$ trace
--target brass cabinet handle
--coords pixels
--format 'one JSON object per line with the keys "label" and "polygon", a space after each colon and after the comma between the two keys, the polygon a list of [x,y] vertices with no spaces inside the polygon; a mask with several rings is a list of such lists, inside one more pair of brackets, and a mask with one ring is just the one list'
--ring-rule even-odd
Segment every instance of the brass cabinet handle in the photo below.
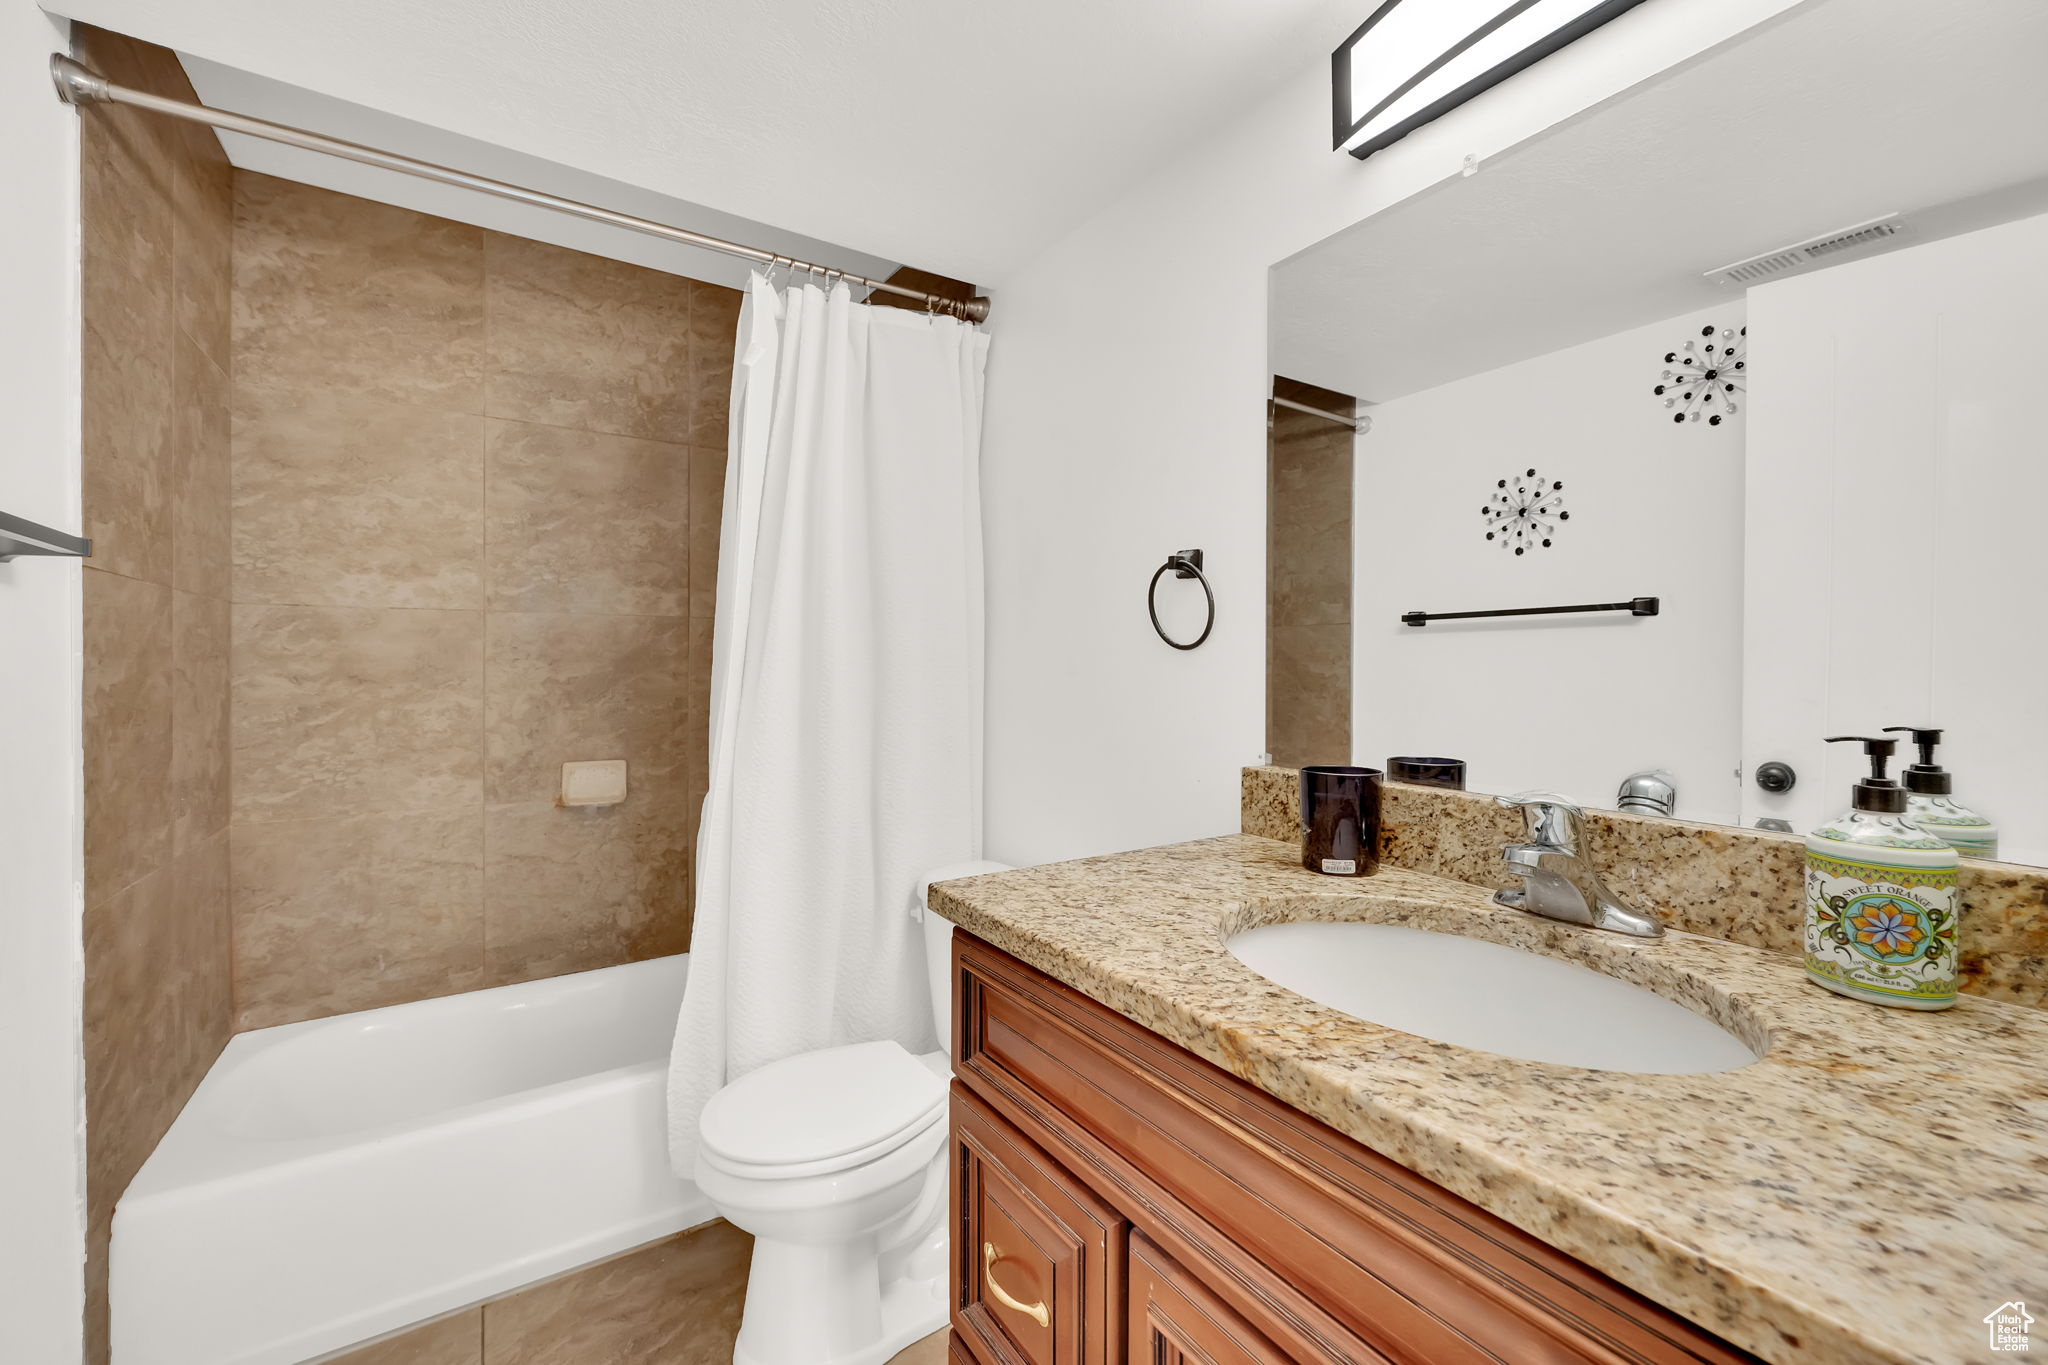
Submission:
{"label": "brass cabinet handle", "polygon": [[1047,1306],[1043,1301],[1031,1304],[1023,1303],[1006,1292],[997,1282],[993,1274],[993,1266],[999,1258],[999,1252],[992,1242],[984,1241],[984,1278],[986,1287],[997,1301],[1003,1306],[1032,1318],[1042,1329],[1049,1326],[1050,1316]]}

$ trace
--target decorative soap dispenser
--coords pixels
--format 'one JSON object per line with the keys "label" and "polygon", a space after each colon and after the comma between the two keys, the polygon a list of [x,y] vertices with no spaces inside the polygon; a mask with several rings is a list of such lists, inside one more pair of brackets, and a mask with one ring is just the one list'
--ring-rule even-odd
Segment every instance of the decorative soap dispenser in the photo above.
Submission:
{"label": "decorative soap dispenser", "polygon": [[1908,795],[1907,820],[1955,847],[1962,856],[1987,859],[1997,858],[1998,829],[1992,822],[1952,797],[1952,774],[1935,763],[1934,752],[1944,733],[1940,728],[1886,727],[1886,733],[1905,733],[1919,750],[1920,762],[1904,768],[1903,784]]}
{"label": "decorative soap dispenser", "polygon": [[1928,1010],[1948,1008],[1956,1002],[1957,854],[1952,846],[1909,822],[1908,793],[1885,775],[1897,741],[1878,737],[1838,736],[1826,742],[1860,742],[1871,761],[1871,774],[1854,785],[1852,809],[1806,837],[1805,916],[1805,967],[1810,978],[1824,988],[1849,997],[1892,1006]]}

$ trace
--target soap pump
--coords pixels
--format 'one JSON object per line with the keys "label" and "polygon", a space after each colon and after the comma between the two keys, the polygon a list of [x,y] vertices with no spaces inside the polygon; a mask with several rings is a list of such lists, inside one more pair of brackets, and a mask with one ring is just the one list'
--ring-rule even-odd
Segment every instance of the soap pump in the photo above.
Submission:
{"label": "soap pump", "polygon": [[1957,853],[1949,844],[1914,825],[1908,817],[1909,793],[1885,775],[1898,741],[1874,736],[1837,736],[1826,742],[1860,742],[1871,763],[1870,775],[1854,784],[1851,810],[1806,836],[1804,962],[1810,980],[1832,992],[1879,1004],[1926,1010],[1944,1009],[1956,1003]]}
{"label": "soap pump", "polygon": [[1998,829],[1992,822],[1952,797],[1952,774],[1935,763],[1934,750],[1944,737],[1942,728],[1886,727],[1886,733],[1903,733],[1918,747],[1920,762],[1904,769],[1903,784],[1908,795],[1907,819],[1928,833],[1945,840],[1965,856],[1988,859],[1997,858]]}

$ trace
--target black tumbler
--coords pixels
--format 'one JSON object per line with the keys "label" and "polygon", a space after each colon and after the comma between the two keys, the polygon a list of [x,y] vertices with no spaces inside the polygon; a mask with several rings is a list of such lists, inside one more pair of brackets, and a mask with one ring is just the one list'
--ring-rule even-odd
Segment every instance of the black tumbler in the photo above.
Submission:
{"label": "black tumbler", "polygon": [[1311,766],[1300,769],[1304,867],[1314,872],[1342,876],[1368,876],[1378,868],[1377,850],[1380,826],[1380,787],[1382,775],[1379,769],[1347,766]]}
{"label": "black tumbler", "polygon": [[1466,764],[1463,760],[1441,757],[1398,756],[1387,759],[1387,778],[1392,781],[1461,791],[1465,789]]}

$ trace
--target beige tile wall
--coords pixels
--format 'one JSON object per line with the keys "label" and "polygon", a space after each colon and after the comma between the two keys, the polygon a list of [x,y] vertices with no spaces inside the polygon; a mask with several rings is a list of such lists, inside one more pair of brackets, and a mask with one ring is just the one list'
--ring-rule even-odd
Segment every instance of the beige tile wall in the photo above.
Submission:
{"label": "beige tile wall", "polygon": [[[737,292],[260,175],[235,177],[232,479],[233,909],[236,1027],[251,1028],[675,953],[687,947],[693,815],[703,792],[710,629]],[[625,758],[630,796],[616,808],[557,808],[563,761]]]}
{"label": "beige tile wall", "polygon": [[[87,1348],[90,1362],[107,1359],[107,1255],[114,1204],[231,1034],[229,942],[229,586],[228,582],[230,169],[211,132],[106,105],[81,118],[83,515],[96,549],[84,572],[85,1002],[88,1173]],[[174,98],[194,97],[172,53],[78,24],[73,41],[80,58],[118,82]]]}
{"label": "beige tile wall", "polygon": [[[1353,435],[1343,426],[1289,409],[1274,407],[1268,451],[1267,749],[1277,765],[1350,762]],[[1275,395],[1344,415],[1354,411],[1351,397],[1276,376]]]}

